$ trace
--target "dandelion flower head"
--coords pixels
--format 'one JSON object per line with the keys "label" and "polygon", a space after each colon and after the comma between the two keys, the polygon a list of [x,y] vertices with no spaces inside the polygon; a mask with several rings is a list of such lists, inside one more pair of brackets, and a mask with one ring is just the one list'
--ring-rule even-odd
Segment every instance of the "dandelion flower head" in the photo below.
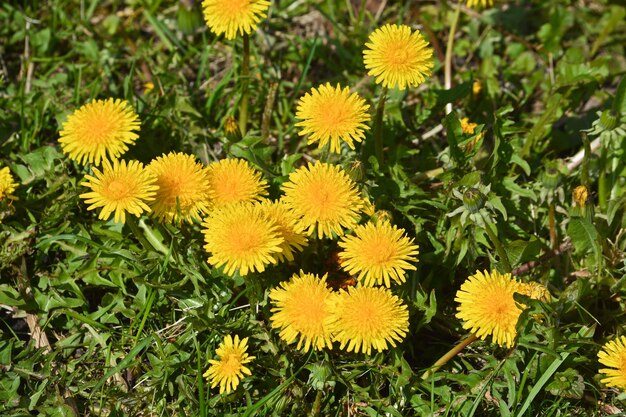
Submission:
{"label": "dandelion flower head", "polygon": [[605,376],[601,381],[603,383],[610,387],[616,387],[626,391],[626,336],[621,336],[606,343],[598,353],[598,359],[600,363],[609,368],[602,368],[599,372]]}
{"label": "dandelion flower head", "polygon": [[493,0],[467,0],[467,6],[470,7],[479,7],[477,6],[488,7],[493,6]]}
{"label": "dandelion flower head", "polygon": [[464,321],[463,328],[467,329],[476,334],[476,336],[484,340],[487,336],[491,335],[494,342],[501,346],[512,347],[516,336],[516,325],[522,310],[514,300],[514,292],[523,293],[521,283],[512,278],[510,273],[503,275],[496,271],[488,272],[477,271],[474,275],[469,277],[457,292],[455,300],[458,304],[456,317]]}
{"label": "dandelion flower head", "polygon": [[203,229],[205,244],[204,248],[210,255],[208,262],[215,267],[224,266],[224,272],[232,277],[237,270],[242,277],[253,271],[263,272],[266,265],[277,263],[275,255],[282,251],[281,246],[284,241],[275,223],[269,221],[259,205],[250,203],[241,203],[212,211],[203,224]]}
{"label": "dandelion flower head", "polygon": [[386,350],[389,345],[395,347],[397,342],[402,341],[408,332],[408,313],[407,308],[398,297],[392,294],[388,289],[381,287],[348,287],[348,291],[342,290],[332,301],[330,310],[333,321],[331,327],[334,337],[340,344],[341,349],[347,346],[347,351],[362,352],[370,355],[373,348],[379,351]]}
{"label": "dandelion flower head", "polygon": [[256,170],[246,161],[242,159],[224,159],[210,164],[207,168],[210,189],[209,195],[212,207],[219,208],[235,203],[256,201],[264,198],[267,194],[267,181],[260,178],[262,174]]}
{"label": "dandelion flower head", "polygon": [[409,87],[414,87],[424,82],[426,77],[430,76],[434,64],[432,59],[433,51],[419,31],[411,31],[411,27],[404,25],[395,25],[386,24],[372,33],[369,38],[369,42],[364,45],[368,48],[364,50],[364,63],[369,75],[376,77],[376,83],[381,84],[385,87],[392,88],[396,87],[403,90]]}
{"label": "dandelion flower head", "polygon": [[360,142],[365,138],[364,131],[370,128],[364,123],[370,120],[370,116],[368,112],[369,106],[356,92],[351,94],[348,87],[342,89],[339,84],[333,88],[329,82],[317,88],[313,88],[310,93],[306,93],[299,101],[295,118],[302,120],[294,125],[302,128],[298,134],[302,136],[309,135],[308,144],[319,142],[319,149],[329,143],[330,151],[336,153],[341,153],[341,141],[345,142],[351,149],[355,148],[353,141]]}
{"label": "dandelion flower head", "polygon": [[155,199],[151,204],[153,215],[162,221],[170,223],[179,223],[182,219],[191,222],[195,219],[199,219],[203,213],[207,213],[209,206],[209,184],[207,172],[201,164],[197,162],[194,156],[181,153],[171,153],[155,158],[146,168],[156,177],[156,183],[159,187]]}
{"label": "dandelion flower head", "polygon": [[344,234],[343,228],[349,229],[356,226],[363,203],[355,184],[340,166],[318,162],[298,169],[289,175],[289,181],[281,186],[284,193],[282,199],[298,218],[298,224],[311,236],[317,229],[317,234],[320,239],[325,236],[330,238],[334,233],[339,236]]}
{"label": "dandelion flower head", "polygon": [[358,274],[358,278],[365,286],[384,285],[390,288],[392,280],[397,283],[405,282],[406,271],[417,269],[410,262],[417,263],[418,246],[413,244],[413,240],[404,235],[404,229],[400,229],[386,221],[378,221],[356,226],[353,235],[343,237],[339,244],[344,250],[338,254],[342,268],[351,275]]}
{"label": "dandelion flower head", "polygon": [[139,130],[140,122],[136,113],[125,100],[109,98],[105,100],[95,100],[81,107],[69,116],[63,124],[59,139],[63,152],[73,160],[83,164],[89,162],[99,166],[101,161],[107,159],[116,159],[128,150],[128,145],[133,144],[139,136],[134,132]]}
{"label": "dandelion flower head", "polygon": [[326,275],[320,279],[317,275],[309,274],[300,271],[300,275],[294,274],[288,282],[284,282],[278,287],[271,290],[269,296],[274,306],[271,310],[272,327],[280,329],[280,337],[288,343],[292,343],[298,338],[297,349],[304,347],[305,353],[312,347],[318,351],[325,347],[332,348],[331,334],[329,328],[331,317],[329,313],[329,304],[334,295],[326,284]]}
{"label": "dandelion flower head", "polygon": [[100,220],[107,220],[113,212],[116,223],[124,223],[126,211],[138,217],[144,212],[150,212],[151,210],[147,203],[154,200],[158,188],[154,175],[144,168],[142,162],[134,161],[129,162],[114,160],[112,166],[109,161],[105,159],[101,170],[93,167],[94,175],[86,175],[82,185],[92,190],[79,195],[89,205],[87,210],[102,208],[98,216]]}
{"label": "dandelion flower head", "polygon": [[211,367],[202,375],[209,380],[212,388],[216,387],[219,383],[219,393],[229,393],[235,390],[245,375],[251,375],[251,371],[246,365],[256,358],[247,353],[247,347],[248,337],[240,340],[238,335],[235,335],[234,340],[231,335],[227,335],[220,344],[215,352],[219,359],[209,360]]}
{"label": "dandelion flower head", "polygon": [[285,261],[293,261],[295,251],[302,251],[304,247],[308,245],[308,239],[297,226],[297,217],[287,206],[283,201],[273,201],[266,200],[260,203],[263,211],[270,221],[276,224],[280,235],[284,240],[280,247],[282,251],[275,254],[276,259],[280,262]]}
{"label": "dandelion flower head", "polygon": [[243,36],[245,34],[250,34],[257,29],[258,24],[262,18],[266,17],[270,2],[265,0],[204,0],[202,4],[205,21],[212,32],[218,35],[225,34],[226,39],[234,39],[238,33]]}
{"label": "dandelion flower head", "polygon": [[3,167],[5,168],[0,169],[0,201],[4,200],[5,198],[10,199],[14,199],[13,194],[18,184],[14,180],[8,167]]}

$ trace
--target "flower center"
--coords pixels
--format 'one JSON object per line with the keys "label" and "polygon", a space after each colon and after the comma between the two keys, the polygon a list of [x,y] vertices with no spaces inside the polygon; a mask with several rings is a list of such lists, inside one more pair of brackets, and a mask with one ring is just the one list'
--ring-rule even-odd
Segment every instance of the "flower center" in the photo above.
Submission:
{"label": "flower center", "polygon": [[239,357],[236,353],[229,353],[226,358],[222,359],[222,371],[226,374],[232,375],[236,374],[239,370],[241,366],[240,362]]}
{"label": "flower center", "polygon": [[322,217],[323,218],[333,213],[336,208],[337,202],[337,194],[330,189],[328,184],[319,181],[311,184],[309,191],[309,202],[312,208],[318,217]]}
{"label": "flower center", "polygon": [[111,133],[114,129],[113,123],[111,120],[94,115],[85,123],[80,136],[95,144],[105,144],[109,142]]}
{"label": "flower center", "polygon": [[249,251],[257,249],[259,245],[260,239],[259,232],[252,230],[246,230],[242,228],[234,228],[232,235],[232,247],[237,251],[241,253],[249,252]]}
{"label": "flower center", "polygon": [[129,184],[125,181],[118,180],[114,180],[108,184],[105,191],[108,197],[112,200],[117,201],[122,200],[128,197],[131,191],[131,187],[129,187]]}
{"label": "flower center", "polygon": [[406,46],[402,44],[397,44],[395,45],[390,45],[388,52],[386,54],[386,64],[390,66],[397,67],[404,67],[408,62],[410,58],[410,52]]}
{"label": "flower center", "polygon": [[[245,184],[239,179],[233,178],[214,183],[217,199],[223,203],[227,203],[240,201],[246,198],[245,188]],[[247,193],[250,193],[249,189]]]}

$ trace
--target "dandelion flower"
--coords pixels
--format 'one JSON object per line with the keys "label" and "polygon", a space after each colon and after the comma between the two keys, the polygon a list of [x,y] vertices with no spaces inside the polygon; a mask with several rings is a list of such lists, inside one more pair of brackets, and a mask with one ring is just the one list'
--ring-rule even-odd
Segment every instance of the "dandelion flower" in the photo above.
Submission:
{"label": "dandelion flower", "polygon": [[260,200],[267,195],[267,182],[261,179],[261,174],[249,165],[247,161],[240,159],[225,159],[211,164],[207,167],[210,187],[209,196],[213,207],[218,208],[234,203],[249,202]]}
{"label": "dandelion flower", "polygon": [[256,358],[247,353],[247,347],[248,338],[244,338],[240,342],[238,334],[234,336],[234,341],[231,335],[227,335],[216,350],[215,354],[221,358],[218,360],[209,360],[211,367],[202,375],[209,380],[212,388],[216,387],[219,383],[220,388],[219,393],[230,393],[236,389],[244,375],[251,375],[251,371],[245,365]]}
{"label": "dandelion flower", "polygon": [[369,42],[364,45],[368,48],[364,52],[364,63],[369,75],[376,77],[376,83],[381,84],[385,87],[392,88],[396,87],[403,90],[409,87],[414,87],[424,82],[426,77],[430,76],[433,67],[432,50],[419,31],[412,32],[410,27],[403,25],[393,25],[387,24],[376,30],[369,36]]}
{"label": "dandelion flower", "polygon": [[3,167],[5,168],[0,169],[0,201],[4,200],[5,198],[10,199],[14,199],[13,194],[18,184],[14,180],[8,167]]}
{"label": "dandelion flower", "polygon": [[535,282],[528,282],[526,283],[520,283],[520,288],[515,292],[528,296],[529,298],[546,302],[551,302],[551,295],[548,289],[543,285],[539,283]]}
{"label": "dandelion flower", "polygon": [[348,291],[342,290],[337,296],[332,299],[330,311],[333,321],[331,327],[335,340],[339,341],[341,350],[347,345],[347,351],[363,352],[370,355],[372,348],[382,351],[388,348],[388,344],[395,347],[397,342],[402,341],[408,331],[408,313],[407,308],[398,297],[392,294],[388,289],[380,287],[348,287]]}
{"label": "dandelion flower", "polygon": [[325,236],[332,237],[333,233],[340,236],[345,228],[353,228],[357,223],[362,204],[362,200],[354,182],[350,179],[343,169],[334,165],[319,162],[314,165],[310,164],[306,167],[301,167],[289,175],[289,182],[283,184],[282,188],[285,194],[282,199],[295,214],[298,218],[298,223],[310,236],[317,228],[317,234],[320,239]]}
{"label": "dandelion flower", "polygon": [[275,254],[276,259],[280,262],[285,261],[293,261],[295,251],[302,251],[304,247],[308,245],[308,239],[297,227],[297,216],[291,211],[290,211],[285,203],[281,201],[273,201],[266,200],[261,203],[261,207],[265,214],[271,222],[275,223],[278,227],[279,234],[284,240],[280,247],[282,251]]}
{"label": "dandelion flower", "polygon": [[404,229],[400,229],[386,221],[376,223],[370,222],[364,225],[355,226],[354,235],[343,237],[339,244],[344,250],[338,254],[341,266],[346,272],[352,275],[358,274],[358,280],[362,281],[364,285],[369,286],[384,284],[387,288],[391,286],[391,279],[397,283],[405,282],[405,276],[406,270],[413,270],[417,269],[410,262],[417,262],[418,246],[413,244],[413,239],[404,236]]}
{"label": "dandelion flower", "polygon": [[131,160],[128,164],[124,161],[113,160],[113,165],[105,158],[101,172],[98,168],[93,168],[94,175],[87,175],[81,184],[92,190],[79,196],[90,206],[86,210],[91,210],[102,207],[98,219],[107,220],[114,211],[114,222],[125,223],[125,213],[127,212],[139,217],[143,211],[150,212],[151,210],[147,203],[154,200],[158,187],[155,183],[155,177],[143,167],[143,163]]}
{"label": "dandelion flower", "polygon": [[298,135],[309,135],[308,144],[319,142],[319,149],[330,143],[330,152],[341,153],[340,142],[344,141],[351,149],[355,148],[353,141],[360,142],[365,138],[364,131],[370,128],[364,123],[371,119],[368,112],[369,106],[356,92],[351,94],[349,88],[342,89],[338,84],[334,89],[330,83],[312,89],[311,93],[307,93],[299,101],[295,118],[302,120],[294,125],[302,128]]}
{"label": "dandelion flower", "polygon": [[588,189],[583,185],[578,185],[573,191],[573,197],[574,201],[579,207],[584,208],[584,207],[588,200],[589,196]]}
{"label": "dandelion flower", "polygon": [[237,269],[242,277],[252,271],[264,272],[266,265],[277,263],[275,255],[282,251],[281,246],[284,241],[275,223],[269,221],[258,204],[247,204],[233,205],[213,211],[203,224],[204,225],[205,250],[211,254],[208,260],[209,264],[218,267],[225,266],[224,272],[232,277]]}
{"label": "dandelion flower", "polygon": [[607,376],[600,381],[610,387],[617,387],[623,390],[626,390],[626,337],[622,336],[606,343],[598,353],[598,358],[600,363],[608,368],[600,369],[600,373]]}
{"label": "dandelion flower", "polygon": [[233,39],[238,35],[250,34],[257,29],[258,24],[262,18],[266,17],[270,2],[265,0],[204,0],[202,4],[205,20],[211,31],[217,35],[225,34],[226,39]]}
{"label": "dandelion flower", "polygon": [[192,223],[193,218],[199,219],[202,213],[207,213],[209,204],[208,200],[209,190],[209,183],[207,174],[203,166],[197,162],[195,156],[172,152],[155,159],[146,167],[156,178],[156,183],[159,187],[155,199],[151,204],[153,215],[162,221],[170,223],[179,223],[182,219]]}
{"label": "dandelion flower", "polygon": [[475,275],[469,277],[457,292],[455,300],[459,303],[456,316],[464,321],[463,328],[468,329],[478,337],[484,340],[490,334],[494,342],[501,346],[512,347],[516,336],[516,325],[522,310],[515,301],[513,296],[515,292],[524,293],[520,283],[511,277],[508,273],[503,275],[496,271],[482,273],[477,270]]}
{"label": "dandelion flower", "polygon": [[493,0],[467,0],[467,6],[470,7],[478,7],[476,6],[488,7],[493,6]]}
{"label": "dandelion flower", "polygon": [[309,274],[300,271],[300,275],[294,274],[289,282],[284,282],[278,287],[271,290],[269,296],[274,306],[271,310],[272,328],[280,328],[280,337],[289,344],[298,339],[297,350],[304,346],[305,353],[312,347],[318,351],[325,347],[332,348],[331,334],[329,330],[331,319],[329,312],[329,303],[334,295],[326,284],[326,274],[320,279],[317,275]]}
{"label": "dandelion flower", "polygon": [[125,100],[110,98],[106,100],[95,100],[81,107],[69,116],[62,128],[59,141],[63,151],[71,159],[83,164],[88,162],[97,165],[104,159],[116,159],[128,150],[128,145],[133,144],[139,136],[134,132],[139,130],[140,122],[136,113]]}

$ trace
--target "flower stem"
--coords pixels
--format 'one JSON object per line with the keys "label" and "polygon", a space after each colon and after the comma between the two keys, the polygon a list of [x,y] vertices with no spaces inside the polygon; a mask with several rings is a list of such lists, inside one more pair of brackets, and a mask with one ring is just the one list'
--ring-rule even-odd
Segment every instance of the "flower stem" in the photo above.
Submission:
{"label": "flower stem", "polygon": [[137,221],[133,215],[126,216],[125,224],[129,226],[134,237],[137,238],[143,247],[148,250],[155,250],[154,246],[147,240],[143,232],[139,228]]}
{"label": "flower stem", "polygon": [[374,133],[373,131],[374,140],[375,156],[378,161],[379,167],[382,167],[384,161],[383,156],[382,134],[383,128],[383,119],[385,103],[388,90],[388,88],[384,87],[379,100],[376,111],[374,123]]}
{"label": "flower stem", "polygon": [[[448,36],[445,58],[444,67],[444,81],[445,89],[448,90],[452,87],[452,59],[453,55],[454,39],[457,25],[459,20],[461,8],[461,1],[459,0],[455,12]],[[446,114],[452,113],[452,103],[446,103]]]}
{"label": "flower stem", "polygon": [[512,270],[511,266],[503,246],[497,236],[496,232],[493,231],[491,227],[492,227],[491,223],[485,219],[485,229],[492,243],[493,243],[500,258],[500,260],[505,271],[505,273],[510,273]]}
{"label": "flower stem", "polygon": [[422,376],[422,380],[426,380],[434,373],[451,359],[453,358],[466,347],[470,344],[479,338],[473,333],[461,341],[446,353],[433,364]]}
{"label": "flower stem", "polygon": [[249,67],[250,51],[249,38],[248,34],[243,34],[243,56],[242,67],[240,76],[242,93],[239,112],[239,125],[242,136],[246,134],[248,114],[248,104],[249,94],[248,90],[249,78]]}

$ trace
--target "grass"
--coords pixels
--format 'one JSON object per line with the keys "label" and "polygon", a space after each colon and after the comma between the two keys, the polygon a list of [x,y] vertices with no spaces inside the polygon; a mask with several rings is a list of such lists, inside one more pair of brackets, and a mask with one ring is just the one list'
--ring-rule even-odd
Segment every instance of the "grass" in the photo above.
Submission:
{"label": "grass", "polygon": [[[452,2],[372,2],[273,0],[269,15],[250,38],[250,78],[241,79],[243,39],[228,41],[211,33],[203,24],[199,1],[33,1],[0,3],[0,168],[7,166],[18,183],[14,201],[0,200],[0,415],[101,416],[151,415],[170,416],[255,415],[578,416],[623,415],[625,394],[601,383],[597,353],[603,344],[623,332],[625,319],[625,134],[619,131],[626,119],[625,7],[614,1],[501,1],[494,8],[472,9],[461,4],[456,36],[447,38],[458,6]],[[66,158],[57,142],[62,122],[76,109],[94,98],[126,98],[141,116],[140,138],[124,157],[145,162],[173,150],[194,154],[205,164],[228,157],[245,158],[268,179],[270,195],[276,199],[290,172],[308,161],[325,158],[348,169],[361,162],[359,188],[420,246],[419,261],[405,283],[391,288],[409,306],[409,332],[399,346],[367,356],[334,349],[304,353],[285,343],[271,327],[268,291],[300,270],[328,275],[336,287],[347,279],[333,260],[337,250],[335,239],[315,240],[297,259],[252,276],[231,277],[207,264],[200,224],[164,225],[145,215],[133,226],[98,220],[80,199],[82,178],[90,170]],[[362,50],[369,34],[384,23],[404,23],[420,30],[434,48],[434,74],[418,88],[388,91],[380,130],[385,164],[377,164],[372,128],[363,144],[338,156],[321,152],[298,135],[294,117],[299,96],[323,83],[348,85],[367,100],[373,115],[383,90],[363,68]],[[455,292],[475,270],[507,269],[507,262],[519,279],[546,284],[553,296],[551,303],[521,299],[530,306],[519,319],[516,346],[509,350],[486,341],[474,342],[425,381],[420,376],[468,333],[456,317]],[[233,394],[220,395],[202,377],[224,335],[250,337],[251,373]],[[228,116],[237,118],[244,82],[249,92],[247,135],[237,143],[227,142],[222,125]],[[473,187],[485,196],[480,212],[471,214],[462,196]],[[573,190],[583,184],[590,192],[584,208],[573,203]],[[461,132],[462,117],[478,124],[474,135]],[[601,112],[614,114],[615,126],[597,125]],[[445,53],[450,55],[451,89],[445,89]],[[477,94],[471,90],[475,80],[483,87]],[[473,142],[480,130],[485,139]]]}

